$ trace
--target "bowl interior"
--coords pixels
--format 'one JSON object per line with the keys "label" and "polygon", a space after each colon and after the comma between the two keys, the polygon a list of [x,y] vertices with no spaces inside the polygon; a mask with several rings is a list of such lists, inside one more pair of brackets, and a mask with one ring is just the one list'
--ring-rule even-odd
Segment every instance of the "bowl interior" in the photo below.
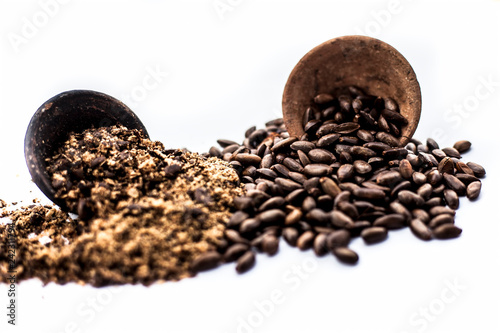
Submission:
{"label": "bowl interior", "polygon": [[73,90],[56,95],[40,106],[31,119],[26,134],[24,144],[25,159],[30,173],[33,180],[46,196],[61,207],[65,208],[64,202],[56,199],[50,178],[46,171],[46,158],[50,157],[67,139],[70,132],[81,132],[92,127],[102,127],[120,124],[128,127],[142,130],[147,137],[147,132],[144,126],[137,116],[124,104],[111,96],[98,92],[86,90]]}
{"label": "bowl interior", "polygon": [[293,69],[285,86],[282,103],[284,120],[290,135],[299,136],[303,135],[302,121],[304,112],[312,103],[314,96],[320,93],[332,93],[348,86],[353,85],[363,89],[366,93],[377,96],[393,98],[399,105],[401,114],[408,119],[409,124],[402,128],[401,144],[406,144],[415,132],[420,117],[421,107],[421,92],[415,73],[406,59],[393,47],[377,39],[363,36],[343,36],[328,41],[316,47],[307,53]]}

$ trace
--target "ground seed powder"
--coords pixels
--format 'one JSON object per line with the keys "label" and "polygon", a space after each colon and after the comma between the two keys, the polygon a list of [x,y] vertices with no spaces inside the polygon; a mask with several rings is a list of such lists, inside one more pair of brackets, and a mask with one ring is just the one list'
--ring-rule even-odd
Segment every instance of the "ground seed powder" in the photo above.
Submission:
{"label": "ground seed powder", "polygon": [[[234,198],[243,194],[238,176],[228,163],[213,157],[209,158],[183,150],[166,150],[162,144],[145,138],[140,131],[115,126],[88,130],[82,133],[74,133],[55,155],[47,161],[49,174],[57,191],[56,196],[64,202],[69,210],[78,214],[80,219],[74,219],[59,209],[50,206],[32,205],[16,211],[2,213],[11,219],[16,232],[17,248],[17,272],[20,280],[36,277],[45,283],[54,282],[62,284],[69,282],[87,283],[97,286],[141,283],[147,285],[158,281],[177,280],[194,275],[191,267],[193,260],[203,253],[216,250],[223,236]],[[7,252],[0,252],[0,279],[4,279],[8,270]],[[7,238],[7,224],[0,224],[0,242]]]}

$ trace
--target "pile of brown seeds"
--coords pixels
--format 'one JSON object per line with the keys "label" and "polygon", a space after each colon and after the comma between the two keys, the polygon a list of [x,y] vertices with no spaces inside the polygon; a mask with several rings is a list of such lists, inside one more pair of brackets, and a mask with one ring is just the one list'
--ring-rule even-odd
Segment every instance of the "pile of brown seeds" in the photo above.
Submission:
{"label": "pile of brown seeds", "polygon": [[[354,264],[360,259],[348,246],[352,238],[361,237],[368,245],[386,240],[390,230],[408,227],[421,240],[457,238],[463,231],[453,223],[460,196],[477,199],[486,170],[478,164],[461,162],[461,154],[469,150],[472,144],[464,139],[451,147],[441,148],[432,138],[423,143],[413,138],[404,148],[400,146],[401,129],[408,123],[394,100],[368,95],[354,86],[335,96],[325,93],[316,96],[305,113],[303,137],[290,137],[281,118],[268,122],[265,129],[248,128],[242,144],[229,140],[218,140],[222,150],[212,146],[208,154],[200,155],[183,150],[165,150],[162,144],[145,138],[141,132],[118,126],[88,130],[83,133],[75,133],[47,163],[59,199],[63,200],[68,210],[77,213],[80,218],[74,219],[59,209],[50,206],[32,205],[13,212],[2,213],[14,222],[18,244],[17,265],[20,280],[36,277],[45,282],[65,283],[70,282],[89,283],[96,286],[132,283],[150,284],[157,281],[176,280],[216,267],[222,263],[235,262],[237,272],[244,273],[254,266],[257,252],[277,254],[281,235],[289,245],[303,250],[312,249],[319,257],[331,252],[343,263]],[[9,259],[0,251],[0,281],[4,281]],[[6,224],[0,224],[0,242],[6,237]]]}
{"label": "pile of brown seeds", "polygon": [[[236,212],[232,215],[225,232],[227,248],[219,259],[225,261],[237,261],[237,271],[242,272],[252,268],[256,251],[274,255],[278,250],[280,235],[289,244],[303,250],[313,248],[316,255],[321,256],[331,252],[342,262],[352,264],[358,262],[358,255],[347,247],[352,238],[360,236],[368,245],[386,240],[389,231],[409,226],[415,235],[423,240],[456,238],[463,231],[454,224],[455,211],[459,205],[459,196],[466,196],[472,200],[478,197],[481,187],[480,178],[485,176],[484,168],[473,162],[463,163],[460,155],[470,149],[470,141],[459,141],[452,147],[441,148],[433,139],[428,139],[425,144],[415,139],[404,147],[400,147],[398,138],[407,121],[400,113],[397,103],[391,99],[368,95],[356,87],[349,87],[344,93],[337,96],[322,94],[316,96],[310,108],[305,112],[304,127],[305,134],[301,137],[289,137],[281,118],[268,122],[265,129],[248,128],[243,144],[228,140],[217,140],[223,151],[213,146],[208,153],[228,161],[237,171],[247,190],[245,195],[235,199]],[[207,261],[215,260],[216,255],[206,254]]]}
{"label": "pile of brown seeds", "polygon": [[[216,158],[209,158],[182,150],[165,150],[162,144],[147,139],[138,131],[115,126],[110,128],[100,128],[74,134],[48,162],[48,171],[52,178],[54,187],[58,188],[57,197],[63,199],[71,211],[78,212],[80,220],[73,220],[59,209],[36,205],[8,214],[16,228],[19,247],[17,264],[19,280],[37,277],[46,283],[53,281],[62,284],[69,282],[88,283],[97,286],[117,284],[138,283],[148,285],[157,281],[176,280],[191,276],[196,272],[196,259],[200,254],[217,249],[223,238],[225,226],[229,219],[233,198],[243,194],[237,174],[226,162]],[[7,267],[6,258],[0,258],[0,269],[2,273]],[[5,236],[5,225],[0,225],[0,238]]]}

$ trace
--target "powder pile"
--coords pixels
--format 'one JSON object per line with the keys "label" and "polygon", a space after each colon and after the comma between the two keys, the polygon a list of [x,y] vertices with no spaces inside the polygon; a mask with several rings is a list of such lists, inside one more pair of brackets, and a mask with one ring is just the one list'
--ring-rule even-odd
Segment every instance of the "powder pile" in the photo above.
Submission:
{"label": "powder pile", "polygon": [[[166,150],[161,143],[152,141],[144,137],[140,131],[115,126],[107,128],[92,129],[81,133],[73,133],[69,139],[47,163],[47,171],[52,178],[59,199],[63,200],[70,211],[78,213],[79,219],[73,219],[58,208],[34,205],[7,214],[15,227],[18,246],[17,257],[18,276],[19,280],[37,277],[45,283],[52,282],[63,284],[69,282],[87,283],[97,286],[141,283],[147,285],[158,281],[177,280],[194,275],[192,268],[193,261],[201,254],[216,250],[223,237],[225,226],[229,219],[233,198],[243,194],[237,173],[225,162],[216,158],[209,158],[183,150]],[[0,272],[7,272],[7,261],[4,253],[0,255]],[[0,238],[6,238],[6,225],[0,225]]]}

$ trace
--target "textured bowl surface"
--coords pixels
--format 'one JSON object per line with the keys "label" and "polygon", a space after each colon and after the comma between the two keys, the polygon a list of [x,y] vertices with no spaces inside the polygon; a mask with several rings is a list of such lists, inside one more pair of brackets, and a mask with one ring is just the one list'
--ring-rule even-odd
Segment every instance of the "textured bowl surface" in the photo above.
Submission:
{"label": "textured bowl surface", "polygon": [[52,183],[46,171],[46,158],[50,157],[67,139],[70,132],[81,132],[92,127],[101,127],[121,124],[128,127],[143,130],[147,137],[147,132],[144,126],[137,116],[124,104],[111,96],[98,92],[86,90],[74,90],[61,93],[53,97],[39,107],[30,121],[26,134],[24,144],[25,159],[32,179],[46,196],[62,208],[66,208],[63,202],[55,198],[55,191],[52,187]]}
{"label": "textured bowl surface", "polygon": [[388,44],[377,39],[363,36],[344,36],[335,38],[317,46],[306,54],[293,69],[285,86],[282,103],[284,121],[291,136],[299,136],[303,135],[302,121],[304,112],[312,103],[314,96],[320,93],[335,93],[345,87],[353,85],[363,89],[368,94],[384,97],[392,97],[399,105],[401,114],[407,118],[409,124],[402,128],[401,144],[406,144],[415,132],[420,118],[421,106],[421,91],[414,71],[409,63],[398,51]]}

